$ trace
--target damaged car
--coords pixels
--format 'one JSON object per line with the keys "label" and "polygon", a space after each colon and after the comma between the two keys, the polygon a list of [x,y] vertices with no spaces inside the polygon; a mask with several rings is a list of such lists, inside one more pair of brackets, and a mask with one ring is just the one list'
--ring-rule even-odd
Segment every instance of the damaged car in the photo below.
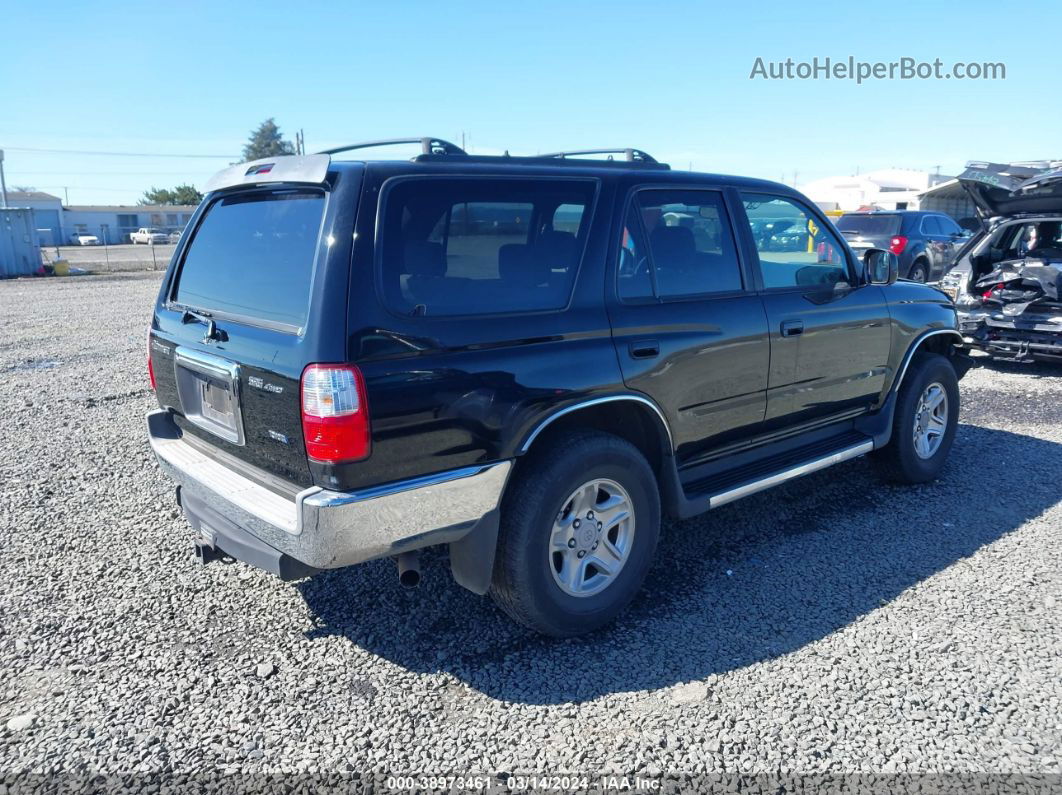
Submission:
{"label": "damaged car", "polygon": [[960,251],[955,264],[938,285],[955,302],[966,346],[997,358],[1021,362],[1040,361],[1062,363],[1062,164],[1056,162],[1051,169],[1031,168],[972,162],[958,179],[974,203],[983,227]]}

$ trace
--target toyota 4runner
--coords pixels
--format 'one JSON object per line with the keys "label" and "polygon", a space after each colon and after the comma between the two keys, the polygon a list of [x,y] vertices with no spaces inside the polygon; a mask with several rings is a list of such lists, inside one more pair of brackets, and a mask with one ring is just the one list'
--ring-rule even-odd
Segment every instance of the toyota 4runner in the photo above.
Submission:
{"label": "toyota 4runner", "polygon": [[[898,280],[895,254],[873,248],[858,261],[827,218],[800,193],[770,181],[673,171],[638,149],[518,157],[469,155],[449,142],[427,137],[411,161],[351,161],[370,144],[239,164],[214,176],[163,278],[148,337],[148,367],[160,408],[147,416],[150,442],[163,471],[173,479],[200,558],[233,557],[290,579],[387,556],[395,556],[403,583],[418,581],[417,550],[447,544],[452,577],[465,588],[491,596],[514,619],[545,634],[572,635],[605,625],[633,599],[651,564],[663,515],[687,517],[870,452],[890,479],[917,484],[938,476],[953,442],[959,410],[958,380],[967,369],[953,304],[935,288]],[[759,231],[780,225],[791,232],[783,239]]]}

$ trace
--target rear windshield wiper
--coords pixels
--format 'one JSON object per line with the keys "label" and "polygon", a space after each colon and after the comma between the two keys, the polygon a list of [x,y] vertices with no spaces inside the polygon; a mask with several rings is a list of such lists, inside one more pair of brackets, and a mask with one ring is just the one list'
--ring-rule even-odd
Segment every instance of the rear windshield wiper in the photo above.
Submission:
{"label": "rear windshield wiper", "polygon": [[212,340],[226,342],[228,338],[226,332],[219,330],[213,317],[210,313],[184,308],[182,318],[182,324],[188,324],[194,322],[201,322],[207,325],[207,330],[203,340],[204,342]]}

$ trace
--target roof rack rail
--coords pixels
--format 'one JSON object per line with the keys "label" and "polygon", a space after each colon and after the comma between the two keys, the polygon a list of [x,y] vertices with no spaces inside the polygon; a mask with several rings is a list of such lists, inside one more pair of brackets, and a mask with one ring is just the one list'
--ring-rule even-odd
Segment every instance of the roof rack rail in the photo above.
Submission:
{"label": "roof rack rail", "polygon": [[317,154],[332,155],[353,150],[402,144],[420,143],[421,153],[427,155],[435,154],[467,156],[467,152],[457,145],[443,139],[435,137],[412,137],[406,138],[387,139],[358,143],[321,151]]}
{"label": "roof rack rail", "polygon": [[565,151],[544,154],[539,156],[545,158],[558,158],[563,159],[567,157],[587,155],[608,154],[610,160],[614,159],[610,155],[619,154],[623,154],[626,161],[631,162],[658,163],[656,159],[644,151],[634,148],[621,148],[607,149],[596,149]]}

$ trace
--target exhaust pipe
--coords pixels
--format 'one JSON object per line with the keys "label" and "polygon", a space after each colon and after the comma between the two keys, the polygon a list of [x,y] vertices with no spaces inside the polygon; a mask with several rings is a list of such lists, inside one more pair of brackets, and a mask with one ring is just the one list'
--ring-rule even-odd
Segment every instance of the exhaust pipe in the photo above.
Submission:
{"label": "exhaust pipe", "polygon": [[397,558],[397,564],[400,584],[407,588],[414,588],[419,585],[421,578],[419,563],[419,552],[415,551],[400,553]]}

